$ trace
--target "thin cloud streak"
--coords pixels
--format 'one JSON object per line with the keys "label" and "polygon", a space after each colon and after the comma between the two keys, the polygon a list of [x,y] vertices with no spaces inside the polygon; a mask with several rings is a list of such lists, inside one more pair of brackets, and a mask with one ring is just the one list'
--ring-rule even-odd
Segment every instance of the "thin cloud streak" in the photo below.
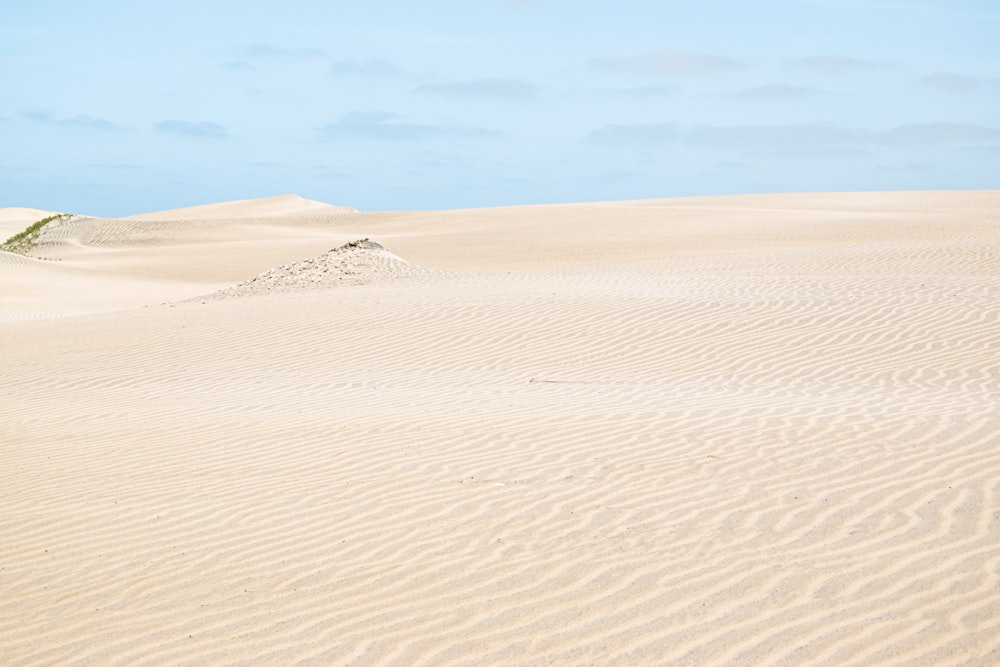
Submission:
{"label": "thin cloud streak", "polygon": [[332,67],[332,74],[339,76],[391,77],[400,75],[403,71],[394,64],[381,60],[375,60],[359,61],[352,58],[347,58],[334,63]]}
{"label": "thin cloud streak", "polygon": [[743,99],[754,100],[780,100],[807,97],[816,93],[816,89],[810,87],[792,84],[776,83],[770,83],[761,85],[744,88],[736,92],[736,96]]}
{"label": "thin cloud streak", "polygon": [[574,95],[582,95],[601,99],[614,98],[624,99],[653,98],[662,97],[675,94],[681,89],[676,84],[659,84],[615,88],[593,87],[582,87],[571,89],[570,93]]}
{"label": "thin cloud streak", "polygon": [[596,69],[659,76],[677,76],[702,75],[741,69],[745,66],[741,61],[726,56],[678,50],[661,50],[633,56],[595,58],[590,61],[590,66]]}
{"label": "thin cloud streak", "polygon": [[414,123],[403,121],[398,114],[387,112],[365,112],[355,111],[342,116],[336,121],[322,126],[319,130],[320,136],[326,139],[347,138],[359,138],[395,141],[409,141],[445,137],[489,137],[501,135],[496,131],[477,127],[443,126]]}
{"label": "thin cloud streak", "polygon": [[245,60],[238,60],[222,63],[221,68],[231,71],[253,71],[257,69],[253,64]]}
{"label": "thin cloud streak", "polygon": [[818,124],[775,125],[700,126],[684,133],[684,140],[691,146],[730,151],[751,155],[775,157],[817,156],[824,155],[850,157],[867,155],[875,146],[922,147],[953,145],[976,145],[1000,139],[1000,130],[973,124],[959,123],[934,123],[901,125],[882,132],[869,132],[816,123]]}
{"label": "thin cloud streak", "polygon": [[696,127],[685,134],[685,140],[690,145],[698,147],[732,151],[745,154],[775,157],[795,157],[811,155],[855,156],[865,154],[859,148],[864,142],[864,135],[856,131],[820,124],[797,124],[793,125],[752,125]]}
{"label": "thin cloud streak", "polygon": [[982,20],[1000,20],[1000,12],[971,12],[956,10],[934,3],[904,2],[885,0],[802,0],[803,4],[818,6],[824,6],[842,9],[869,11],[894,12],[943,16]]}
{"label": "thin cloud streak", "polygon": [[803,58],[796,61],[797,65],[803,68],[828,74],[863,72],[884,69],[889,63],[835,55],[833,56],[819,56]]}
{"label": "thin cloud streak", "polygon": [[316,48],[298,48],[292,49],[280,47],[268,44],[257,43],[249,46],[246,50],[246,54],[251,57],[260,58],[287,59],[307,59],[324,58],[328,55],[326,51]]}
{"label": "thin cloud streak", "polygon": [[32,111],[21,112],[21,117],[32,122],[54,126],[72,128],[94,129],[104,131],[119,131],[123,129],[122,127],[102,118],[97,118],[84,115],[79,115],[67,118],[56,118],[46,112],[36,110]]}
{"label": "thin cloud streak", "polygon": [[949,93],[966,93],[971,92],[980,87],[980,81],[974,78],[946,72],[937,72],[921,78],[921,82],[925,85],[939,91]]}
{"label": "thin cloud streak", "polygon": [[818,123],[805,124],[706,126],[694,127],[682,132],[672,123],[606,125],[591,132],[586,138],[589,143],[609,145],[636,146],[664,145],[678,139],[692,147],[729,151],[750,155],[773,157],[805,157],[812,156],[857,157],[868,155],[875,146],[918,146],[979,144],[1000,139],[1000,130],[971,124],[953,123],[936,123],[901,125],[884,132],[870,132]]}
{"label": "thin cloud streak", "polygon": [[483,78],[449,83],[433,84],[424,84],[417,87],[414,92],[436,95],[452,99],[478,99],[525,100],[535,97],[538,92],[537,86],[520,80],[509,78]]}
{"label": "thin cloud streak", "polygon": [[119,171],[139,171],[147,169],[149,168],[146,166],[133,163],[93,163],[89,166],[96,168]]}
{"label": "thin cloud streak", "polygon": [[228,130],[225,126],[211,122],[194,122],[181,120],[170,119],[157,122],[154,127],[158,130],[166,133],[195,138],[203,138],[214,139],[225,138],[229,136]]}
{"label": "thin cloud streak", "polygon": [[675,140],[677,135],[677,126],[672,123],[658,123],[654,124],[638,124],[606,125],[591,132],[588,137],[588,141],[595,144],[616,145],[649,145],[666,143]]}
{"label": "thin cloud streak", "polygon": [[926,123],[924,124],[910,124],[899,126],[877,136],[878,141],[888,144],[897,145],[923,146],[947,144],[976,144],[989,141],[1000,140],[1000,130],[974,124],[964,123]]}

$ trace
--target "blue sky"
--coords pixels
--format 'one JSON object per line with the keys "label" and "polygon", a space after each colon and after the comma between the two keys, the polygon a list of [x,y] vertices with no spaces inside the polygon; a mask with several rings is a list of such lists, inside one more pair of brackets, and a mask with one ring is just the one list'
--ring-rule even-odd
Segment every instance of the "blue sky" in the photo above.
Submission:
{"label": "blue sky", "polygon": [[286,0],[280,3],[192,2],[5,0],[0,10],[0,206],[26,206],[108,216],[291,192],[363,210],[424,209],[754,192],[834,190],[997,188],[1000,157],[1000,4],[993,0],[616,0],[481,0],[477,3]]}

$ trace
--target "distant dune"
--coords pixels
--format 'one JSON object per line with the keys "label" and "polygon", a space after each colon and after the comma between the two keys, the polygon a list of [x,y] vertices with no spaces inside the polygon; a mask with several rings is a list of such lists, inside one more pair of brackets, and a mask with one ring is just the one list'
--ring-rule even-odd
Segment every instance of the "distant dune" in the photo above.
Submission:
{"label": "distant dune", "polygon": [[[0,252],[0,665],[108,664],[683,665],[1000,665],[1000,191],[748,195],[441,211],[363,213],[287,195],[111,219],[79,217],[46,226],[27,256]],[[0,224],[22,228],[50,212],[4,208]]]}
{"label": "distant dune", "polygon": [[125,219],[142,220],[181,220],[185,219],[212,220],[235,218],[272,218],[310,214],[356,213],[354,208],[342,206],[334,206],[320,202],[306,199],[293,194],[264,198],[233,201],[154,212],[126,217]]}

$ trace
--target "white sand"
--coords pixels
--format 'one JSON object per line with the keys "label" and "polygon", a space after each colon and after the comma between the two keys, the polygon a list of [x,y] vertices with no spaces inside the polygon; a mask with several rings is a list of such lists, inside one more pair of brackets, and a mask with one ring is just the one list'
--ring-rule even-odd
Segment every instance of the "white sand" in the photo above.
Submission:
{"label": "white sand", "polygon": [[312,214],[333,215],[358,212],[353,207],[334,206],[321,202],[305,199],[297,195],[290,194],[266,198],[226,202],[189,207],[129,216],[125,219],[136,220],[213,220],[251,217],[256,218],[279,218]]}
{"label": "white sand", "polygon": [[32,208],[14,207],[0,208],[0,243],[2,243],[10,237],[22,231],[35,222],[56,214],[56,212]]}
{"label": "white sand", "polygon": [[[358,214],[289,196],[117,220],[77,219],[47,229],[36,259],[0,254],[0,664],[200,665],[205,664],[1000,665],[1000,191],[739,196],[436,212]],[[200,297],[368,236],[402,259],[323,266],[352,277],[263,294]]]}

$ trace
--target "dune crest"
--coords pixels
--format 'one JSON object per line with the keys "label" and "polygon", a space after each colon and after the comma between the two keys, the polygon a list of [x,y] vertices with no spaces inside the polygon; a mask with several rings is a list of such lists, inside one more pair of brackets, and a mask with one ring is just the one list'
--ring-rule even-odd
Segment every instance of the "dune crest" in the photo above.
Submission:
{"label": "dune crest", "polygon": [[350,242],[316,257],[288,263],[268,270],[248,280],[216,292],[211,296],[220,297],[232,297],[319,289],[347,285],[365,285],[421,276],[431,277],[435,272],[417,267],[390,252],[378,243],[365,238]]}
{"label": "dune crest", "polygon": [[272,197],[230,201],[127,216],[122,219],[155,221],[170,220],[210,220],[248,218],[276,218],[292,216],[322,214],[346,214],[357,213],[356,209],[346,206],[336,206],[317,201],[305,199],[296,194],[287,194]]}
{"label": "dune crest", "polygon": [[27,227],[36,222],[45,218],[58,214],[58,212],[44,210],[40,209],[19,207],[8,207],[6,208],[0,208],[0,243],[12,236],[22,231]]}

